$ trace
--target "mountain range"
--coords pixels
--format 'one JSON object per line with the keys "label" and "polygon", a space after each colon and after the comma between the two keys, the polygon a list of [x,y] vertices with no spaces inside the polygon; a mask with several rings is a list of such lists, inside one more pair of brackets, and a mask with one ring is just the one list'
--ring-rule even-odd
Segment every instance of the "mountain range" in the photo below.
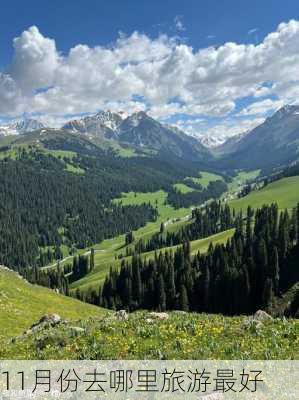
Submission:
{"label": "mountain range", "polygon": [[[154,153],[167,153],[182,158],[187,158],[194,161],[211,159],[211,155],[208,149],[201,144],[198,140],[173,127],[162,124],[141,111],[128,116],[121,113],[116,113],[109,111],[102,111],[94,115],[69,121],[60,130],[61,132],[80,135],[96,143],[109,141],[131,146],[134,149],[145,150],[149,150]],[[43,137],[47,132],[50,134],[55,132],[50,128],[46,128],[36,120],[25,120],[13,125],[0,128],[0,134],[7,136],[32,132],[43,129]]]}
{"label": "mountain range", "polygon": [[[158,127],[157,131],[161,130],[161,125],[170,131],[182,136],[184,132],[176,127],[171,125],[163,125],[151,118],[144,112],[137,112],[129,116],[123,112],[113,112],[108,110],[106,111],[101,111],[94,115],[88,116],[78,119],[73,119],[64,124],[61,129],[74,133],[78,133],[86,135],[91,138],[112,139],[124,141],[128,134],[129,130],[135,130],[134,141],[137,146],[148,146],[146,136],[145,132],[140,132],[144,125],[144,120],[150,121]],[[34,119],[25,119],[9,125],[0,126],[0,136],[6,136],[26,133],[46,127],[42,123]],[[216,148],[222,145],[228,139],[227,135],[213,135],[209,134],[199,135],[189,133],[185,136],[192,137],[208,148]],[[150,138],[150,144],[152,144],[152,138]]]}
{"label": "mountain range", "polygon": [[24,120],[7,126],[0,127],[0,136],[15,135],[20,135],[31,132],[42,130],[43,135],[62,132],[64,136],[68,134],[74,134],[95,143],[115,143],[119,145],[127,146],[139,151],[149,151],[153,154],[166,154],[193,161],[201,161],[215,163],[226,168],[264,168],[278,166],[299,159],[299,106],[293,105],[287,105],[279,110],[272,116],[266,119],[263,123],[252,130],[229,138],[225,143],[215,146],[215,141],[199,139],[187,134],[175,127],[163,124],[141,111],[128,116],[123,113],[117,113],[109,111],[102,111],[94,115],[69,121],[58,130],[47,128],[37,120],[31,119]]}
{"label": "mountain range", "polygon": [[193,160],[206,159],[210,157],[209,151],[196,139],[188,135],[174,127],[162,124],[149,116],[143,111],[138,112],[126,117],[125,115],[108,111],[103,111],[93,116],[71,121],[62,127],[62,129],[74,133],[79,133],[84,134],[91,138],[95,137],[99,139],[115,140],[121,143],[129,144],[140,149],[149,149],[156,152],[166,152],[182,158],[188,157]]}
{"label": "mountain range", "polygon": [[35,119],[24,119],[9,125],[6,125],[0,126],[0,136],[5,136],[22,134],[40,129],[45,128],[45,127],[42,123]]}

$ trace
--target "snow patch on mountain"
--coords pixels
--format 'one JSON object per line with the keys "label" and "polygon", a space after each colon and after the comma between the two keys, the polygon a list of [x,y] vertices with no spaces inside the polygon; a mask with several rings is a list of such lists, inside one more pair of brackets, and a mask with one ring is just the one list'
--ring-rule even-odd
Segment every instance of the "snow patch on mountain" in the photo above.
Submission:
{"label": "snow patch on mountain", "polygon": [[45,128],[45,127],[42,123],[37,120],[33,119],[24,119],[11,124],[0,126],[0,135],[3,136],[16,135],[34,131],[40,129]]}
{"label": "snow patch on mountain", "polygon": [[92,116],[87,116],[83,118],[70,121],[61,128],[71,132],[80,133],[88,135],[93,135],[97,136],[110,138],[116,135],[119,127],[125,117],[124,113],[117,113],[109,111],[102,111]]}

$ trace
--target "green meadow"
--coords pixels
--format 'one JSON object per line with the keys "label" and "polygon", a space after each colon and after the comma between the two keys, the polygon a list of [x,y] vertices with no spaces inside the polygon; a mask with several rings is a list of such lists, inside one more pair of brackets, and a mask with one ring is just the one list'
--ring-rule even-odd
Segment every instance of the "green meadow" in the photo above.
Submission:
{"label": "green meadow", "polygon": [[295,176],[293,177],[285,178],[274,182],[259,190],[251,192],[249,195],[240,199],[233,200],[229,202],[230,207],[231,207],[238,211],[241,210],[246,210],[248,206],[255,208],[261,207],[265,204],[270,204],[276,202],[280,209],[290,209],[296,206],[299,201],[299,176]]}
{"label": "green meadow", "polygon": [[176,190],[184,194],[187,193],[194,191],[194,189],[190,187],[183,183],[178,183],[173,185]]}
{"label": "green meadow", "polygon": [[223,180],[222,176],[213,173],[202,171],[200,173],[200,177],[191,177],[191,178],[194,182],[199,184],[203,186],[202,187],[206,188],[210,182],[213,182],[219,180]]}

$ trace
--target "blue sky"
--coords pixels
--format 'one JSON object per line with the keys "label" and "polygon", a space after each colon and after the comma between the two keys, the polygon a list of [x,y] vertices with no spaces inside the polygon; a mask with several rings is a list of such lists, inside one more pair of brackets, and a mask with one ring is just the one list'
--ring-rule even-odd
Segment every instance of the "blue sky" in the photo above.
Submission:
{"label": "blue sky", "polygon": [[[294,50],[299,48],[298,36],[299,2],[295,0],[274,1],[266,0],[239,1],[235,0],[146,1],[142,0],[77,1],[1,1],[0,29],[0,104],[0,118],[4,121],[32,114],[57,125],[68,115],[78,115],[104,108],[125,109],[129,112],[145,107],[154,117],[174,123],[191,133],[226,134],[228,129],[234,134],[262,121],[264,117],[286,102],[295,102],[299,93],[296,69],[298,60]],[[86,75],[83,61],[86,56]]]}
{"label": "blue sky", "polygon": [[[119,31],[129,34],[136,30],[154,37],[160,32],[171,35],[175,34],[173,23],[176,16],[181,16],[186,30],[185,35],[189,44],[195,48],[204,47],[210,44],[219,44],[229,41],[246,43],[261,39],[268,33],[274,31],[279,23],[294,18],[299,18],[299,3],[295,0],[286,0],[282,2],[273,0],[253,0],[249,1],[231,0],[188,0],[184,2],[180,0],[126,0],[63,0],[42,0],[10,1],[2,0],[1,5],[0,28],[1,63],[8,63],[12,54],[12,40],[30,26],[37,25],[42,33],[46,36],[55,38],[61,51],[67,52],[70,48],[79,43],[89,44],[89,46],[102,45],[115,41]],[[258,28],[256,34],[248,35],[248,31]],[[216,36],[209,40],[208,36]]]}

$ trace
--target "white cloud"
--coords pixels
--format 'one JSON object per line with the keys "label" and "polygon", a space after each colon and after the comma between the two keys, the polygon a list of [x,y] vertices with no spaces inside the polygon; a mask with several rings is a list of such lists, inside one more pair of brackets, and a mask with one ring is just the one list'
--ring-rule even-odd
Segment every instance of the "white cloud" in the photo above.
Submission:
{"label": "white cloud", "polygon": [[269,96],[272,94],[272,88],[268,86],[264,86],[262,85],[259,87],[257,87],[253,95],[256,98],[261,98]]}
{"label": "white cloud", "polygon": [[251,130],[257,126],[264,122],[264,118],[254,118],[256,119],[233,120],[229,119],[225,120],[221,123],[207,129],[206,134],[213,136],[222,136],[226,138]]}
{"label": "white cloud", "polygon": [[[68,116],[64,116],[52,114],[41,114],[43,115],[38,115],[34,117],[37,119],[46,126],[48,127],[55,128],[59,128],[61,127],[70,120],[70,117]],[[81,118],[81,116],[77,115],[79,116],[74,115],[76,116],[72,116],[71,119]]]}
{"label": "white cloud", "polygon": [[268,99],[261,101],[250,104],[250,105],[242,110],[239,114],[241,116],[255,116],[259,115],[262,116],[266,114],[267,112],[271,111],[275,111],[282,107],[285,103],[281,100],[275,100]]}
{"label": "white cloud", "polygon": [[229,138],[234,136],[251,130],[257,126],[264,122],[264,118],[244,119],[236,119],[228,118],[210,127],[204,120],[180,120],[176,122],[175,126],[182,130],[188,134],[198,138],[202,138],[204,143],[209,143],[209,146],[213,147],[222,143]]}
{"label": "white cloud", "polygon": [[[232,116],[239,99],[250,97],[263,99],[240,111],[242,115],[261,115],[281,104],[298,100],[299,96],[299,21],[292,20],[287,23],[280,24],[275,32],[271,33],[258,45],[229,43],[217,47],[210,47],[195,51],[192,47],[164,35],[154,39],[136,32],[129,36],[121,35],[114,45],[90,47],[81,43],[74,47],[65,55],[60,54],[54,39],[44,37],[37,27],[31,27],[14,40],[14,56],[10,66],[6,68],[7,74],[0,74],[0,116],[18,116],[24,113],[40,113],[48,118],[63,118],[67,114],[77,114],[96,111],[101,108],[146,109],[152,115],[159,118],[166,118],[176,114],[184,114],[199,118],[210,116],[223,117]],[[267,96],[277,96],[275,104]],[[219,126],[219,130],[228,128],[226,123]],[[236,124],[242,123],[236,118]]]}
{"label": "white cloud", "polygon": [[45,87],[53,84],[54,75],[59,63],[59,56],[56,49],[55,41],[44,37],[39,31],[37,27],[33,26],[28,30],[23,32],[20,37],[14,39],[14,47],[15,51],[13,61],[10,69],[10,73],[12,77],[18,84],[21,89],[25,92],[30,91],[36,88]]}
{"label": "white cloud", "polygon": [[0,114],[3,114],[5,116],[12,116],[17,114],[22,111],[23,99],[21,91],[12,77],[7,74],[0,73]]}

